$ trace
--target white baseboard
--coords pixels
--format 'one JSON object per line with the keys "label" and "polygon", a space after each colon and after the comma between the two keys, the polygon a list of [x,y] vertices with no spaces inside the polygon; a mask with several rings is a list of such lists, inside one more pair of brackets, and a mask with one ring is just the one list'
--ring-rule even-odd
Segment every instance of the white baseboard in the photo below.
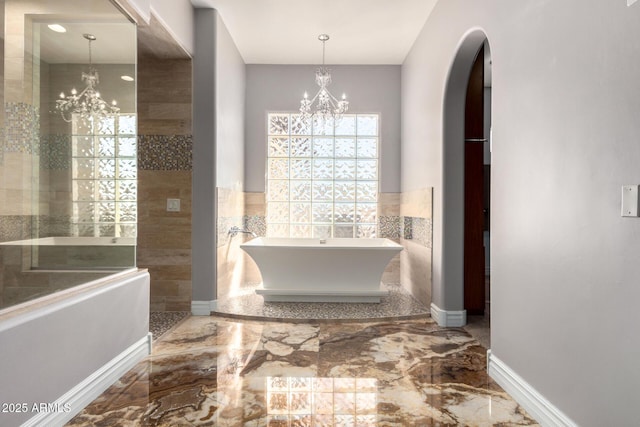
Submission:
{"label": "white baseboard", "polygon": [[211,301],[192,301],[191,306],[191,311],[192,315],[197,316],[210,316],[211,312],[215,310],[217,306],[217,300],[213,300]]}
{"label": "white baseboard", "polygon": [[451,311],[443,310],[437,307],[433,302],[430,307],[431,317],[437,322],[439,326],[444,327],[461,327],[466,325],[467,321],[466,310],[455,311]]}
{"label": "white baseboard", "polygon": [[564,427],[577,427],[577,424],[568,417],[537,391],[513,370],[488,350],[487,355],[487,370],[490,376],[508,393],[537,421],[543,426]]}
{"label": "white baseboard", "polygon": [[63,426],[80,412],[140,361],[150,354],[152,342],[152,333],[147,335],[121,353],[56,400],[50,407],[57,409],[50,412],[41,412],[24,423],[21,427],[52,426]]}

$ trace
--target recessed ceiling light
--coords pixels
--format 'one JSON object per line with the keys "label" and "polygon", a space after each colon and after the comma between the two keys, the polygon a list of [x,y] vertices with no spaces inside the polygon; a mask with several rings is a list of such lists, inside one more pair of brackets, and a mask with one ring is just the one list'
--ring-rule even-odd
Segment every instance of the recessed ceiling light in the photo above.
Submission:
{"label": "recessed ceiling light", "polygon": [[66,28],[59,24],[51,24],[47,27],[53,31],[60,33],[64,33],[67,31]]}
{"label": "recessed ceiling light", "polygon": [[121,78],[122,80],[130,82],[135,80],[134,79],[134,78],[130,76],[126,75],[122,75]]}

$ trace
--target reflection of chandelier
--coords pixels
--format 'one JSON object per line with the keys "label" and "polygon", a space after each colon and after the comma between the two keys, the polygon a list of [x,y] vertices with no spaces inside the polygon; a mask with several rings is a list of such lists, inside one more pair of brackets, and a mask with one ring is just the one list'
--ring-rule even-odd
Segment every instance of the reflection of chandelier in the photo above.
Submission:
{"label": "reflection of chandelier", "polygon": [[86,86],[79,94],[74,87],[71,91],[71,95],[67,96],[63,93],[60,94],[60,99],[56,101],[56,110],[61,113],[62,118],[67,122],[71,122],[73,114],[79,114],[83,119],[92,116],[105,116],[108,114],[114,114],[120,112],[114,99],[110,105],[103,100],[96,88],[99,82],[99,78],[98,71],[92,66],[91,43],[97,39],[93,34],[83,34],[83,37],[89,41],[89,69],[88,73],[82,72],[82,80]]}
{"label": "reflection of chandelier", "polygon": [[[325,67],[325,42],[330,39],[327,34],[321,34],[318,38],[323,44],[322,66],[316,70],[316,82],[320,89],[316,95],[309,101],[306,91],[303,98],[300,103],[300,111],[304,117],[308,117],[317,115],[324,119],[333,118],[339,119],[348,109],[349,102],[346,99],[345,93],[340,101],[332,95],[327,88],[331,82],[331,75],[329,69]],[[315,111],[312,111],[312,107],[317,100]]]}

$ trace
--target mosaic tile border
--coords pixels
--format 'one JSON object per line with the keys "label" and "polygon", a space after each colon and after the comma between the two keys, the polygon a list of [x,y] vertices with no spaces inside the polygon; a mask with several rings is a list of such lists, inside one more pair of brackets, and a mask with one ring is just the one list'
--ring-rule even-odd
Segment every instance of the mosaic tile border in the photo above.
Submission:
{"label": "mosaic tile border", "polygon": [[400,216],[384,216],[380,215],[382,216],[378,216],[378,236],[382,238],[395,239],[400,239],[402,234],[400,224]]}
{"label": "mosaic tile border", "polygon": [[163,170],[186,171],[192,170],[193,140],[192,135],[138,135],[138,170]]}
{"label": "mosaic tile border", "polygon": [[403,234],[403,238],[407,240],[409,240],[413,239],[413,227],[412,220],[413,222],[413,217],[408,217],[404,216],[406,217],[402,217]]}
{"label": "mosaic tile border", "polygon": [[9,241],[22,240],[31,238],[31,233],[32,225],[37,217],[29,215],[10,215],[8,216],[0,216],[0,241],[5,242]]}
{"label": "mosaic tile border", "polygon": [[266,236],[266,217],[257,215],[251,216],[245,215],[243,218],[243,223],[244,229],[254,232],[258,236]]}
{"label": "mosaic tile border", "polygon": [[4,141],[2,152],[19,152],[33,154],[38,154],[39,150],[40,140],[39,136],[40,132],[40,113],[38,108],[25,103],[8,102],[4,103],[5,117],[5,124],[2,134]]}
{"label": "mosaic tile border", "polygon": [[402,221],[403,227],[403,238],[406,240],[411,240],[419,244],[428,248],[432,248],[433,231],[432,226],[432,221],[430,218],[412,217],[403,217]]}
{"label": "mosaic tile border", "polygon": [[41,140],[40,155],[40,169],[51,170],[67,170],[71,169],[71,165],[72,139],[71,135],[65,134],[53,134],[49,135],[43,135]]}

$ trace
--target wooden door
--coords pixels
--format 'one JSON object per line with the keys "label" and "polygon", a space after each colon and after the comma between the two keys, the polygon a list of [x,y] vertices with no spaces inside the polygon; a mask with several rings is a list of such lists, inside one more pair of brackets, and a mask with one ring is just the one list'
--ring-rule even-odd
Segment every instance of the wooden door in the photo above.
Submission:
{"label": "wooden door", "polygon": [[484,215],[484,104],[484,48],[481,48],[476,57],[469,79],[467,91],[465,115],[465,151],[464,238],[464,307],[468,314],[484,314],[485,301],[484,254],[483,233],[485,220]]}

